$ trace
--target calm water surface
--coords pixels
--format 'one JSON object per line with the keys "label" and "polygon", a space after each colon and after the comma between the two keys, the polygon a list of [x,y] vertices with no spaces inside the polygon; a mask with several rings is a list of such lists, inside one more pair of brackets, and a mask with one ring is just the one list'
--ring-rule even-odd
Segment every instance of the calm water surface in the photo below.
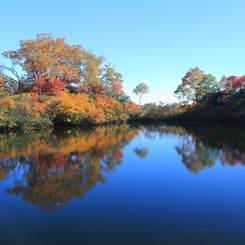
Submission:
{"label": "calm water surface", "polygon": [[30,244],[34,245],[91,244],[99,245],[136,244],[196,244],[245,244],[245,126],[215,126],[193,125],[171,126],[163,124],[153,124],[151,125],[127,125],[103,127],[88,130],[62,128],[44,131],[33,131],[4,134],[0,134],[0,245]]}

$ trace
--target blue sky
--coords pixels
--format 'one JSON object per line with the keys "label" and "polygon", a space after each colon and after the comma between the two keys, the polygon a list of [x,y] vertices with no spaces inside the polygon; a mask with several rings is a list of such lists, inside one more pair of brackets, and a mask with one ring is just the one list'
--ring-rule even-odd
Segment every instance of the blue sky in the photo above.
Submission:
{"label": "blue sky", "polygon": [[138,97],[132,94],[133,89],[141,82],[145,82],[149,87],[150,93],[142,97],[142,103],[155,102],[175,102],[173,92],[180,83],[181,79],[190,68],[199,67],[206,74],[213,74],[219,81],[223,74],[227,76],[234,75],[245,75],[244,67],[245,43],[245,17],[244,13],[245,5],[245,0],[122,0],[71,0],[67,1],[61,0],[45,0],[39,1],[21,0],[1,0],[0,4],[1,10],[0,18],[1,26],[0,53],[9,50],[16,50],[19,46],[19,40],[34,39],[38,33],[52,33],[54,37],[66,37],[67,44],[80,44],[87,50],[91,51],[97,55],[104,55],[108,61],[115,65],[116,70],[123,75],[124,83],[124,91],[131,97],[134,102],[138,102]]}

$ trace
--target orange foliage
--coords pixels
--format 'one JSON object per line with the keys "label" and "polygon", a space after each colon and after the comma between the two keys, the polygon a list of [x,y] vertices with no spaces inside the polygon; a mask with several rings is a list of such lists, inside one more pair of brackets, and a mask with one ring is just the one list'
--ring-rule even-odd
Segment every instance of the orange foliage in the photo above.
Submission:
{"label": "orange foliage", "polygon": [[23,70],[35,77],[38,75],[42,75],[46,78],[56,77],[67,83],[78,82],[78,77],[81,73],[80,65],[84,58],[84,51],[81,45],[69,45],[65,42],[65,38],[58,38],[54,39],[51,33],[41,33],[36,36],[36,39],[20,40],[20,48],[16,51],[11,50],[9,51],[5,51],[3,55],[21,66]]}
{"label": "orange foliage", "polygon": [[73,94],[65,93],[61,96],[57,97],[59,103],[57,109],[61,120],[66,123],[75,124],[82,124],[84,120],[89,120],[90,123],[98,123],[120,121],[126,121],[128,118],[128,113],[138,109],[138,106],[131,102],[128,106],[121,103],[110,97],[104,95],[104,96],[97,95],[95,100],[91,99],[88,94]]}
{"label": "orange foliage", "polygon": [[[67,91],[64,91],[63,93],[56,96],[39,95],[34,93],[27,93],[20,95],[15,95],[8,98],[0,98],[0,117],[1,121],[0,126],[7,127],[14,127],[19,124],[22,127],[35,127],[35,123],[44,122],[48,126],[52,125],[53,121],[58,124],[76,125],[109,123],[114,122],[125,122],[129,117],[132,112],[136,111],[140,108],[132,102],[124,104],[114,99],[114,98],[99,94],[95,95],[95,99],[92,99],[90,95],[85,93],[71,94]],[[7,115],[7,113],[11,113],[11,117]],[[6,116],[7,119],[2,119]]]}
{"label": "orange foliage", "polygon": [[124,110],[128,112],[132,112],[137,111],[140,109],[140,106],[135,104],[136,103],[130,102],[129,103],[124,105]]}
{"label": "orange foliage", "polygon": [[14,105],[14,101],[12,99],[8,98],[0,98],[0,105],[9,110],[12,109],[13,109]]}

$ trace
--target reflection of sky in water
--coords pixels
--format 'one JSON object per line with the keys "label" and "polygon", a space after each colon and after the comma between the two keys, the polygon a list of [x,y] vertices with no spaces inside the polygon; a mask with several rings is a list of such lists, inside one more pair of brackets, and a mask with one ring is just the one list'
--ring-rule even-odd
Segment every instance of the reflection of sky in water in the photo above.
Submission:
{"label": "reflection of sky in water", "polygon": [[[2,162],[3,166],[10,167],[14,166],[13,170],[9,171],[6,177],[2,181],[0,180],[1,187],[4,188],[8,188],[13,187],[15,181],[16,182],[21,182],[25,187],[27,184],[27,183],[24,176],[27,171],[28,173],[29,167],[29,165],[27,164],[21,164],[18,160],[14,165],[12,161],[10,158],[6,158],[2,160]],[[24,159],[28,160],[28,156]],[[17,160],[16,158],[15,160]]]}
{"label": "reflection of sky in water", "polygon": [[71,157],[70,155],[70,159],[73,161],[76,161],[77,159],[76,155],[72,155]]}

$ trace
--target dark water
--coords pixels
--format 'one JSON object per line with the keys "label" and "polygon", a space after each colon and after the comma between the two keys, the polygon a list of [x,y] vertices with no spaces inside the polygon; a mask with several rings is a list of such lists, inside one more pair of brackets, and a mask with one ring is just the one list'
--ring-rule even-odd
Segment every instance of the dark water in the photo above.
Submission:
{"label": "dark water", "polygon": [[245,126],[212,126],[196,125],[170,126],[162,124],[146,125],[128,125],[104,127],[93,129],[59,129],[44,131],[0,134],[0,245],[25,244],[39,245],[68,244],[94,244],[98,245],[137,244],[245,244]]}

